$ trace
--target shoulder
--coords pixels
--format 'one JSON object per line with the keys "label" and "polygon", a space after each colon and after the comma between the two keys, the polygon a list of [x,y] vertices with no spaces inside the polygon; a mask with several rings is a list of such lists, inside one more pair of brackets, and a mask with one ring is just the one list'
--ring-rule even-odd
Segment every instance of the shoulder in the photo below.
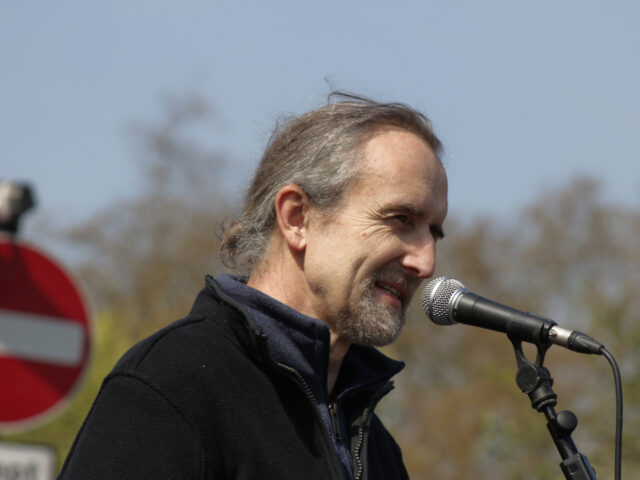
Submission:
{"label": "shoulder", "polygon": [[187,406],[192,405],[196,408],[205,408],[208,401],[226,390],[232,389],[238,382],[238,375],[253,377],[261,374],[261,363],[245,317],[242,311],[217,297],[205,288],[197,298],[191,313],[186,317],[171,324],[135,345],[121,358],[103,383],[103,389],[108,388],[113,381],[124,377],[144,385],[147,390],[163,397],[170,403],[183,411]]}
{"label": "shoulder", "polygon": [[172,323],[136,344],[126,352],[116,365],[112,374],[125,373],[137,373],[149,375],[166,374],[172,370],[191,371],[194,365],[206,365],[227,356],[240,355],[245,356],[253,349],[255,344],[248,316],[238,304],[232,304],[208,286],[199,293],[189,315]]}
{"label": "shoulder", "polygon": [[377,415],[374,414],[371,425],[371,433],[368,451],[368,456],[372,472],[384,472],[384,476],[380,478],[409,479],[403,460],[401,450],[394,438],[380,420]]}

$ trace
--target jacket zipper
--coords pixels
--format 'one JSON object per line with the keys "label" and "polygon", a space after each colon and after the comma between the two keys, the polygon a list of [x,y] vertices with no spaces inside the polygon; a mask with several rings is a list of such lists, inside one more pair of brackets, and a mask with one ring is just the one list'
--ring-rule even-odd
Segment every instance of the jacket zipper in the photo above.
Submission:
{"label": "jacket zipper", "polygon": [[342,438],[339,420],[338,418],[337,405],[334,401],[328,405],[328,411],[331,419],[333,430],[334,436],[336,441],[340,442]]}
{"label": "jacket zipper", "polygon": [[[353,458],[354,480],[362,480],[365,466],[364,468],[360,454],[363,445],[367,439],[366,428],[371,420],[371,415],[380,399],[390,392],[394,387],[393,382],[387,382],[377,393],[362,413],[355,448],[352,453]],[[278,362],[273,359],[267,339],[267,335],[262,331],[258,329],[256,333],[261,340],[262,346],[266,351],[269,361],[285,372],[293,376],[313,406],[316,418],[322,426],[326,434],[330,437],[331,433],[326,426],[320,415],[319,406],[310,388],[300,373],[295,369],[285,364]],[[329,411],[335,433],[340,436],[340,429],[336,428],[339,424],[337,414],[337,406],[334,402],[329,405]],[[333,451],[337,455],[333,446],[333,442],[329,440],[329,450]]]}
{"label": "jacket zipper", "polygon": [[355,447],[353,451],[354,471],[354,480],[360,480],[363,478],[364,468],[361,457],[361,451],[365,442],[367,439],[366,430],[371,421],[373,411],[379,400],[392,390],[394,387],[392,382],[389,382],[374,396],[369,404],[362,413],[360,425],[358,427],[358,434]]}
{"label": "jacket zipper", "polygon": [[[325,433],[325,441],[328,441],[329,451],[333,451],[337,457],[333,443],[329,438],[331,435],[324,421],[321,417],[318,404],[310,388],[300,373],[295,369],[285,364],[279,362],[273,359],[267,339],[267,335],[262,331],[258,329],[257,333],[262,342],[263,347],[266,351],[269,361],[280,369],[294,377],[298,384],[302,389],[305,395],[312,404],[314,413]],[[344,478],[344,474],[341,472],[341,478]],[[341,463],[338,458],[338,464],[342,464]],[[342,472],[342,467],[338,470]]]}

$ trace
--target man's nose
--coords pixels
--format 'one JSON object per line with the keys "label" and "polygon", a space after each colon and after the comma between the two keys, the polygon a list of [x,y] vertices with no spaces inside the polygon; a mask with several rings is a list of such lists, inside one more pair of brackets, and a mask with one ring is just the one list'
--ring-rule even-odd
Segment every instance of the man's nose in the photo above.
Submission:
{"label": "man's nose", "polygon": [[403,267],[409,270],[422,280],[430,277],[434,274],[436,253],[435,240],[431,234],[429,238],[410,244],[406,246],[406,252],[402,257],[400,262]]}

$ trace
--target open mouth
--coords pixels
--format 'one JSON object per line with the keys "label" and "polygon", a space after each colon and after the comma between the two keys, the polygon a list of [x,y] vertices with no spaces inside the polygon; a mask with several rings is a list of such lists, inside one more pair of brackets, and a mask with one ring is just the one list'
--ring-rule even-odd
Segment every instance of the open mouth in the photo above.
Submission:
{"label": "open mouth", "polygon": [[382,291],[397,302],[397,304],[402,305],[405,294],[404,290],[400,287],[395,285],[384,282],[376,282],[375,285],[376,288]]}

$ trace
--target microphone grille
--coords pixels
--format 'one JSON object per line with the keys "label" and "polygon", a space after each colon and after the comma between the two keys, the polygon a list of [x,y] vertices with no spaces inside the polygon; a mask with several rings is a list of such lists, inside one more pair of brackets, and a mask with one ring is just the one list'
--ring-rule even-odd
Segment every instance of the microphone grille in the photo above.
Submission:
{"label": "microphone grille", "polygon": [[424,311],[434,323],[441,325],[449,325],[456,322],[449,316],[449,303],[455,292],[461,289],[465,289],[465,285],[455,279],[448,277],[439,277],[430,281],[424,288],[421,298],[421,304]]}

